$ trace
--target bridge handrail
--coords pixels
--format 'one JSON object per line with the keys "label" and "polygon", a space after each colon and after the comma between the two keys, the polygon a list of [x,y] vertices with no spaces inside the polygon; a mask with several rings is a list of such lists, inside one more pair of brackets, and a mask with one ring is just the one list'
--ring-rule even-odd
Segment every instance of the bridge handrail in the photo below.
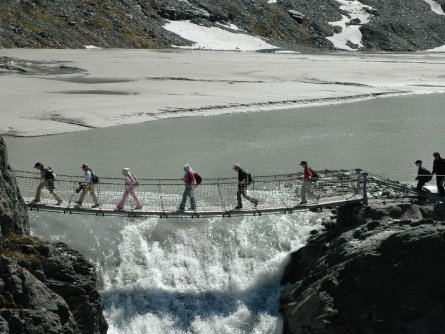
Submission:
{"label": "bridge handrail", "polygon": [[[297,181],[301,179],[303,174],[302,172],[297,172],[295,173],[291,173],[271,175],[253,175],[255,184],[256,183],[278,181],[290,181],[295,180]],[[160,184],[167,185],[183,185],[183,178],[174,178],[142,178],[138,176],[139,185],[156,185]],[[238,183],[236,176],[232,177],[212,178],[207,178],[202,175],[203,179],[203,184],[209,185],[228,184]],[[77,176],[73,175],[61,174],[56,173],[56,180],[77,182],[83,180],[83,176],[81,173]],[[114,177],[102,176],[98,173],[101,184],[111,184],[122,183],[123,177]],[[40,175],[36,172],[18,170],[14,170],[16,177],[21,178],[40,178]],[[352,172],[352,170],[337,170],[338,174]],[[334,171],[325,170],[317,172],[321,175],[324,172],[332,173]]]}
{"label": "bridge handrail", "polygon": [[[246,208],[252,212],[284,212],[293,210],[301,201],[300,192],[303,182],[303,173],[286,173],[288,174],[255,176],[255,182],[247,188],[247,193],[260,201],[258,207],[248,200],[244,200]],[[357,201],[362,199],[363,178],[359,170],[350,170],[334,171],[325,170],[317,172],[321,177],[313,186],[318,195],[311,199],[317,198],[317,205],[328,205],[350,201]],[[169,214],[177,209],[181,200],[184,187],[183,179],[144,179],[139,177],[139,185],[136,189],[136,193],[143,206],[143,212],[153,214]],[[203,183],[196,188],[195,196],[199,213],[211,215],[232,212],[237,203],[237,197],[238,181],[236,176],[229,178],[204,178]],[[103,210],[113,211],[122,196],[125,189],[123,178],[112,178],[100,176],[100,180],[95,189]],[[71,211],[80,194],[76,190],[79,182],[83,181],[83,176],[77,176],[58,174],[55,183],[55,191],[63,200],[61,211],[65,209]],[[39,172],[15,171],[16,177],[23,197],[29,202],[33,199],[40,182],[40,176]],[[47,206],[54,207],[55,200],[44,186],[42,193],[41,203]],[[85,208],[91,208],[92,204],[91,196],[87,195],[83,203]],[[134,207],[134,202],[130,199],[126,207]]]}

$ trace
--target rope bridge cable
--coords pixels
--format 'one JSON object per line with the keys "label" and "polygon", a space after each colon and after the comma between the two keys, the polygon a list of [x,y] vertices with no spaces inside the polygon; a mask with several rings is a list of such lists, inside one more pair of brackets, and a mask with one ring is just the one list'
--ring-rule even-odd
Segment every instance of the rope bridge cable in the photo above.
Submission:
{"label": "rope bridge cable", "polygon": [[[320,180],[313,183],[313,189],[319,200],[310,202],[305,206],[299,206],[300,198],[300,190],[303,182],[301,173],[266,176],[256,176],[254,184],[247,187],[248,195],[259,200],[258,208],[243,198],[244,209],[236,211],[232,210],[237,204],[236,196],[238,185],[236,178],[224,178],[206,179],[194,190],[197,207],[196,211],[184,213],[185,215],[200,216],[216,216],[288,212],[300,209],[325,206],[333,206],[350,201],[363,201],[363,177],[359,170],[345,170],[341,171],[326,171],[320,172]],[[46,187],[42,190],[41,200],[37,205],[29,204],[31,209],[77,213],[100,214],[112,213],[117,204],[120,200],[125,190],[123,179],[102,177],[95,190],[101,204],[99,208],[95,209],[91,208],[93,204],[90,194],[86,195],[81,209],[73,204],[81,195],[75,192],[83,178],[79,176],[57,175],[54,191],[64,200],[60,206],[55,205],[56,201]],[[136,215],[178,216],[177,209],[181,201],[184,185],[181,179],[139,179],[139,184],[135,190],[136,194],[143,206],[141,210],[130,209],[136,206],[131,196],[127,200],[125,213]],[[27,202],[31,202],[34,198],[37,188],[41,181],[39,174],[25,171],[16,171],[16,178],[22,195]]]}

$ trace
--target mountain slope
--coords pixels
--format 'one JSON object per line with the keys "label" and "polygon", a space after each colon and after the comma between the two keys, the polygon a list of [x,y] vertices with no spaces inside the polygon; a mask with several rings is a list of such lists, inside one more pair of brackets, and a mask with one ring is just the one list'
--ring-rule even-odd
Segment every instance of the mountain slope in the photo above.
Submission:
{"label": "mountain slope", "polygon": [[[388,50],[406,51],[433,48],[445,44],[445,16],[443,12],[445,0],[392,0],[388,1],[366,0],[284,0],[280,1],[248,0],[151,0],[147,1],[133,0],[107,0],[102,2],[73,0],[66,1],[18,0],[0,1],[0,47],[82,48],[86,46],[134,48],[165,48],[174,45],[192,45],[193,43],[163,28],[168,20],[190,20],[197,24],[208,26],[235,25],[245,33],[267,39],[268,43],[281,47],[298,50],[306,48],[328,50],[336,48],[345,49]],[[343,45],[333,42],[334,37],[341,37]],[[348,39],[350,35],[360,40]]]}

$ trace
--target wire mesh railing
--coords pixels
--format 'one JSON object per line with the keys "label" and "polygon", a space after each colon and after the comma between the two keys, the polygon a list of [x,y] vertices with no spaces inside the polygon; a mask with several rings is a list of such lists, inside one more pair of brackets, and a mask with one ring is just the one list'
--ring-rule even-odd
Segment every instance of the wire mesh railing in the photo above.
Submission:
{"label": "wire mesh railing", "polygon": [[[299,206],[301,188],[304,181],[301,172],[288,174],[267,176],[255,176],[255,182],[247,187],[248,195],[258,199],[258,207],[244,200],[244,211],[264,212],[271,211],[283,211],[290,210]],[[161,215],[177,211],[181,201],[184,188],[184,184],[181,179],[139,179],[139,185],[135,188],[135,192],[143,207],[138,210],[134,210],[136,205],[130,196],[126,205],[126,211],[132,211],[140,213]],[[316,197],[309,201],[308,205],[317,205],[363,199],[363,175],[360,170],[327,171],[319,171],[320,179],[312,184]],[[237,204],[236,194],[238,190],[238,183],[236,178],[213,178],[204,180],[194,191],[197,207],[194,213],[219,214],[232,212]],[[54,190],[63,201],[60,205],[56,206],[56,200],[46,187],[42,191],[39,206],[51,207],[61,211],[77,208],[75,204],[80,195],[76,191],[83,180],[83,176],[57,175],[54,185]],[[113,211],[117,204],[122,198],[125,187],[123,179],[102,177],[99,183],[94,187],[101,206],[94,211]],[[36,190],[41,181],[39,174],[34,172],[16,171],[16,179],[23,197],[29,204],[35,197]],[[87,194],[82,204],[82,210],[92,210],[93,202],[91,196]]]}

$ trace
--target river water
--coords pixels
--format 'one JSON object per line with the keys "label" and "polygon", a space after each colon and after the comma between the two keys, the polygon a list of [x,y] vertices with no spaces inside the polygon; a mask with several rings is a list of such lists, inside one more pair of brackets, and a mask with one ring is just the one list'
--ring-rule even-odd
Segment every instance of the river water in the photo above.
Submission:
{"label": "river water", "polygon": [[[308,160],[315,169],[341,169],[360,168],[405,181],[412,181],[416,172],[414,161],[421,158],[427,167],[431,166],[433,151],[445,152],[445,130],[444,95],[423,95],[379,99],[341,105],[240,114],[166,120],[149,123],[36,138],[6,138],[11,167],[30,171],[36,161],[41,161],[63,174],[80,174],[81,162],[89,162],[99,175],[118,177],[122,167],[131,167],[140,178],[181,178],[183,163],[190,163],[203,177],[234,176],[231,166],[237,161],[255,175],[294,172],[300,160]],[[289,253],[304,245],[310,231],[320,229],[321,220],[329,216],[329,212],[319,214],[299,212],[293,215],[189,220],[141,219],[112,217],[100,218],[31,213],[32,233],[45,239],[65,241],[94,261],[99,271],[106,316],[112,334],[173,333],[280,333],[282,324],[278,311],[279,281]]]}

